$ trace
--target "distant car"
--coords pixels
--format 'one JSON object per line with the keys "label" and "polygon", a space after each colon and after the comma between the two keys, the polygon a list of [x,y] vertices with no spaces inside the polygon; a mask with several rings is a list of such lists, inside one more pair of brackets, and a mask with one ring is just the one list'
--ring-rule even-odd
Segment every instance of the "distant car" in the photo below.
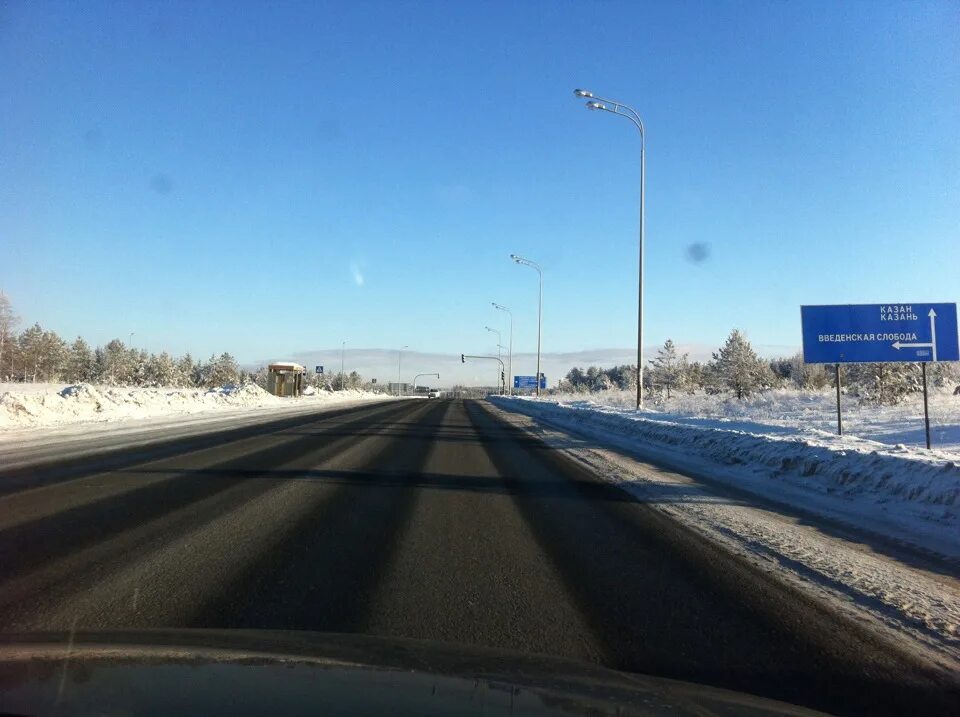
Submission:
{"label": "distant car", "polygon": [[428,399],[440,398],[442,392],[438,389],[431,389],[428,394]]}

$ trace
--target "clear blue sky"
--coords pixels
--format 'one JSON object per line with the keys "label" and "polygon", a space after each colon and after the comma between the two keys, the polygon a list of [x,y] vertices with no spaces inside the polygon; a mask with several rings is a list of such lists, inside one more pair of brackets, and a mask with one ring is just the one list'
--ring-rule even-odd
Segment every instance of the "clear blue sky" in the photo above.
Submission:
{"label": "clear blue sky", "polygon": [[[544,350],[555,351],[631,346],[635,343],[638,140],[632,125],[612,115],[588,112],[571,93],[576,86],[621,99],[640,110],[648,131],[647,256],[647,342],[719,344],[732,327],[742,327],[757,344],[798,346],[800,303],[956,301],[960,294],[960,3],[870,2],[687,2],[77,3],[7,2],[0,9],[0,282],[25,320],[98,343],[134,332],[137,345],[200,355],[228,349],[243,361],[333,346],[414,348],[434,352],[488,351],[495,343],[482,326],[498,321],[490,300],[516,308],[516,350],[535,349],[536,275],[508,260],[512,251],[540,260],[545,270]],[[708,244],[710,256],[696,264],[686,255],[691,243]]]}

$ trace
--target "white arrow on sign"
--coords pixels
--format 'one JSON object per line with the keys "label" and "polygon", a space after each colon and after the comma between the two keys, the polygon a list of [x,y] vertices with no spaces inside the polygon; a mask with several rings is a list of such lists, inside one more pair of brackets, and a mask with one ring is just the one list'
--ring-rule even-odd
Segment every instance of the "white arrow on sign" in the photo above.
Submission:
{"label": "white arrow on sign", "polygon": [[931,348],[932,352],[932,359],[935,363],[937,359],[935,320],[937,314],[932,307],[928,314],[930,319],[931,331],[931,343],[902,343],[898,341],[893,343],[892,347],[897,350],[904,348]]}

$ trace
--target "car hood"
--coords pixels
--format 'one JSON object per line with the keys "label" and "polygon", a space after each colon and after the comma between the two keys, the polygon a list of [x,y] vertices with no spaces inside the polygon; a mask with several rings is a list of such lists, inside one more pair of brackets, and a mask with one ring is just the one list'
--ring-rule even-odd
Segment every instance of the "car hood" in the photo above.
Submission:
{"label": "car hood", "polygon": [[811,715],[815,712],[747,695],[675,681],[618,672],[579,661],[452,644],[353,635],[282,631],[216,630],[150,630],[142,631],[0,634],[0,713],[32,715],[83,714],[220,714],[243,715],[341,714],[494,715]]}

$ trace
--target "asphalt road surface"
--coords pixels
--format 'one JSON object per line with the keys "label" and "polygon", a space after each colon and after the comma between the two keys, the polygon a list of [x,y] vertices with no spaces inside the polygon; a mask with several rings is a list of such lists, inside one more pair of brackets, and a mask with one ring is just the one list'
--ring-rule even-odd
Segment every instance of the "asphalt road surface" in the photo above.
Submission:
{"label": "asphalt road surface", "polygon": [[484,402],[441,400],[380,403],[266,424],[255,429],[154,449],[0,475],[0,631],[174,627],[261,628],[356,633],[474,644],[587,660],[618,669],[719,686],[843,714],[943,714],[958,703],[952,687],[905,652],[722,550],[497,419]]}

